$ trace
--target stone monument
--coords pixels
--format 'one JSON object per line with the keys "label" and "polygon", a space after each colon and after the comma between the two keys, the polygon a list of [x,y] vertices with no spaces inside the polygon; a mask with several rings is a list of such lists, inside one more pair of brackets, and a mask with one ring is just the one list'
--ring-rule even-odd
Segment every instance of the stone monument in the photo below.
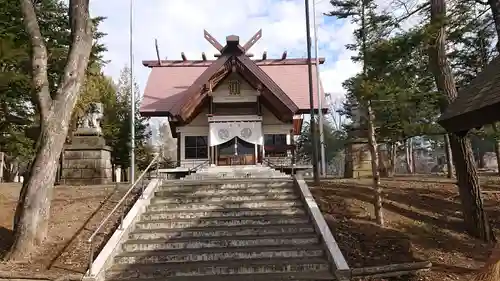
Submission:
{"label": "stone monument", "polygon": [[[372,177],[371,154],[369,144],[367,123],[362,121],[366,120],[366,118],[361,118],[366,114],[356,102],[352,110],[352,116],[353,122],[348,133],[348,140],[345,149],[345,157],[344,178],[351,178]],[[387,176],[387,168],[390,164],[389,154],[386,143],[382,140],[377,139],[378,148],[379,166],[380,176]]]}
{"label": "stone monument", "polygon": [[363,112],[359,105],[355,101],[352,111],[352,116],[353,122],[349,131],[348,141],[345,148],[345,159],[344,178],[350,178],[369,177],[372,175],[371,166],[371,156],[368,143],[368,131],[365,125],[367,123],[362,121]]}
{"label": "stone monument", "polygon": [[73,134],[71,144],[66,145],[63,156],[62,167],[62,183],[68,185],[87,185],[108,184],[112,182],[111,148],[107,146],[102,135],[102,131],[100,122],[103,116],[103,109],[102,104],[96,103],[92,103],[83,117],[79,118],[76,131]]}

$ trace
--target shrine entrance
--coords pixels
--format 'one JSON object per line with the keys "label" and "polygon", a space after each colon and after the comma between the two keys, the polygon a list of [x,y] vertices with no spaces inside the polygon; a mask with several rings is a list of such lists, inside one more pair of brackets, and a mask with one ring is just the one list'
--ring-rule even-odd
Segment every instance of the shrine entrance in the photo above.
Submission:
{"label": "shrine entrance", "polygon": [[262,129],[262,125],[260,121],[250,121],[245,122],[239,121],[233,121],[231,122],[211,122],[209,126],[210,136],[210,146],[212,147],[211,162],[212,163],[218,166],[245,165],[255,165],[260,155],[263,141]]}
{"label": "shrine entrance", "polygon": [[217,146],[217,165],[221,166],[244,165],[256,165],[256,145],[245,141],[237,137],[236,137],[231,140]]}

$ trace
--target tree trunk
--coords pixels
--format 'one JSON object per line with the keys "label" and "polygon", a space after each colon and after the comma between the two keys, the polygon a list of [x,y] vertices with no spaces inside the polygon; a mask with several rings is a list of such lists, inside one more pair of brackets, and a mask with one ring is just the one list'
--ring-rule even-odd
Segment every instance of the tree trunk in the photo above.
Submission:
{"label": "tree trunk", "polygon": [[2,172],[3,172],[3,181],[6,182],[14,182],[19,172],[18,166],[19,167],[18,163],[16,163],[16,159],[14,157],[6,156],[4,159],[4,168]]}
{"label": "tree trunk", "polygon": [[[497,243],[489,259],[486,264],[481,271],[479,275],[475,276],[474,281],[492,281],[500,279],[500,244]],[[500,0],[488,0],[493,17],[497,34],[497,38],[500,38]],[[497,160],[498,173],[500,176],[500,138],[496,124],[492,124],[495,135],[495,152]],[[498,40],[496,45],[497,51],[500,51],[500,40]]]}
{"label": "tree trunk", "polygon": [[396,143],[392,143],[390,144],[389,153],[389,161],[390,165],[388,171],[388,176],[390,177],[394,177],[395,172],[396,160],[397,148]]}
{"label": "tree trunk", "polygon": [[[450,143],[454,162],[456,169],[457,179],[465,225],[468,232],[472,235],[485,241],[490,241],[494,239],[493,233],[488,221],[483,206],[477,171],[475,164],[470,142],[465,133],[455,134],[450,134]],[[433,42],[431,42],[429,49],[430,65],[434,73],[436,84],[438,89],[445,97],[444,101],[441,105],[441,111],[444,111],[448,105],[456,99],[457,95],[457,90],[451,68],[447,59],[446,46],[446,0],[431,0],[431,23],[433,34]]]}
{"label": "tree trunk", "polygon": [[477,159],[477,165],[479,169],[484,169],[486,165],[484,160],[485,155],[485,151],[480,149],[477,154],[478,154]]}
{"label": "tree trunk", "polygon": [[492,229],[491,229],[484,209],[480,186],[471,146],[469,139],[465,136],[460,136],[453,133],[450,137],[450,142],[455,166],[457,170],[457,182],[462,206],[465,225],[467,230],[470,234],[487,242],[494,240],[494,235]]}
{"label": "tree trunk", "polygon": [[497,163],[497,172],[500,177],[500,137],[499,132],[497,126],[497,124],[492,124],[493,129],[495,134],[495,142],[494,146]]}
{"label": "tree trunk", "polygon": [[382,206],[383,205],[382,198],[382,189],[380,184],[379,161],[378,153],[378,149],[375,132],[374,124],[375,116],[371,106],[371,102],[369,102],[367,108],[368,122],[368,135],[369,147],[371,155],[372,175],[372,184],[374,192],[374,207],[375,217],[377,224],[383,226],[384,222]]}
{"label": "tree trunk", "polygon": [[473,278],[472,281],[496,281],[500,280],[500,245],[498,242],[493,248],[489,258],[488,259],[485,264]]}
{"label": "tree trunk", "polygon": [[417,169],[416,156],[413,143],[413,139],[412,138],[410,149],[411,147],[411,159],[413,174],[417,173]]}
{"label": "tree trunk", "polygon": [[0,183],[6,181],[4,180],[5,160],[5,155],[4,153],[0,151]]}
{"label": "tree trunk", "polygon": [[444,136],[444,145],[446,158],[447,174],[447,178],[453,178],[454,172],[454,166],[452,161],[452,155],[449,136],[450,135],[446,134]]}
{"label": "tree trunk", "polygon": [[[490,7],[494,21],[495,27],[498,36],[499,34],[500,36],[500,1],[498,0],[488,0],[488,3]],[[497,50],[500,51],[500,40],[498,40],[496,46]]]}
{"label": "tree trunk", "polygon": [[33,249],[37,246],[45,239],[48,228],[48,224],[50,211],[50,205],[52,197],[52,191],[55,180],[58,167],[58,162],[65,138],[64,129],[61,125],[61,121],[64,116],[55,115],[49,122],[44,122],[38,144],[39,144],[31,170],[29,177],[24,181],[20,195],[14,219],[14,225],[15,241],[9,259],[17,260],[28,258]]}
{"label": "tree trunk", "polygon": [[[493,16],[495,27],[497,35],[497,38],[500,38],[500,0],[488,0],[489,5]],[[495,141],[495,150],[497,161],[497,166],[499,176],[500,174],[500,136],[496,124],[493,124],[493,128],[496,136]],[[497,40],[496,48],[500,53],[500,40]]]}
{"label": "tree trunk", "polygon": [[412,149],[412,145],[411,138],[410,138],[405,141],[405,157],[407,169],[407,172],[410,174],[414,174],[413,154]]}
{"label": "tree trunk", "polygon": [[51,197],[59,160],[67,134],[72,112],[78,98],[88,62],[92,46],[92,26],[89,14],[89,0],[69,0],[69,17],[71,25],[71,35],[72,41],[63,77],[55,94],[51,97],[47,75],[47,50],[38,23],[33,2],[29,0],[20,0],[25,28],[30,37],[32,50],[32,55],[31,59],[33,76],[33,85],[37,98],[40,117],[40,131],[37,143],[37,152],[30,168],[29,176],[25,179],[20,194],[14,218],[14,242],[10,252],[6,258],[10,260],[19,260],[27,258],[46,237],[50,210]]}
{"label": "tree trunk", "polygon": [[[379,159],[375,128],[375,114],[372,108],[371,100],[368,100],[365,105],[368,131],[368,141],[371,158],[372,174],[374,197],[374,209],[376,222],[383,227],[384,223],[382,204],[382,190],[380,182]],[[363,66],[363,82],[362,87],[363,97],[367,97],[367,69],[367,50],[366,46],[367,38],[366,17],[365,10],[367,2],[361,0],[361,24],[362,44]]]}

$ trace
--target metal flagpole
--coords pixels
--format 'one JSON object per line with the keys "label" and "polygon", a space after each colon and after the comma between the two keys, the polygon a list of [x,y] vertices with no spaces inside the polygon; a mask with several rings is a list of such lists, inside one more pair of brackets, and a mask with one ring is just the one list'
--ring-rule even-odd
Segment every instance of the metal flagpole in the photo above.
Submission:
{"label": "metal flagpole", "polygon": [[312,147],[313,153],[312,158],[313,172],[314,184],[319,184],[320,183],[318,167],[318,157],[317,136],[315,120],[314,113],[313,92],[312,69],[311,46],[310,22],[309,7],[309,1],[305,0],[305,5],[306,27],[307,52],[308,64],[307,62],[308,68],[309,96],[310,106],[310,122],[312,141]]}
{"label": "metal flagpole", "polygon": [[130,143],[131,147],[130,154],[130,181],[132,184],[135,183],[135,98],[133,70],[133,65],[134,67],[133,60],[134,59],[133,52],[133,0],[130,0],[130,47],[129,45],[130,51],[130,85],[131,105],[130,112],[131,116],[130,125],[130,139],[131,137]]}
{"label": "metal flagpole", "polygon": [[324,134],[322,104],[323,100],[323,96],[321,95],[320,88],[319,62],[319,54],[318,37],[317,33],[318,31],[318,27],[316,24],[316,3],[317,2],[313,1],[313,17],[314,33],[315,45],[316,81],[317,94],[318,104],[318,122],[319,130],[320,148],[321,170],[321,174],[324,178],[326,175],[326,164],[325,149]]}

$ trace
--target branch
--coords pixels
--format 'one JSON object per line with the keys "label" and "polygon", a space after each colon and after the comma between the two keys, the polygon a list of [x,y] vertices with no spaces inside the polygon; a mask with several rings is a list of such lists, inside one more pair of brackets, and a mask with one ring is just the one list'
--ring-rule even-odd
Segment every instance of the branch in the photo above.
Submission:
{"label": "branch", "polygon": [[40,30],[32,0],[20,0],[21,7],[23,15],[23,20],[26,31],[28,33],[32,47],[32,54],[31,58],[32,68],[32,80],[37,98],[38,105],[40,110],[41,120],[43,120],[47,115],[52,103],[52,100],[50,94],[47,72],[47,50],[42,36]]}
{"label": "branch", "polygon": [[78,97],[79,92],[71,90],[75,89],[75,85],[82,83],[89,59],[92,46],[92,22],[89,13],[89,0],[70,0],[69,5],[69,14],[71,29],[71,36],[72,40],[68,57],[62,80],[54,98],[58,102],[65,103],[73,109]]}
{"label": "branch", "polygon": [[485,1],[475,0],[473,1],[479,4],[485,5],[489,5],[489,3]]}
{"label": "branch", "polygon": [[398,23],[398,24],[416,14],[417,13],[430,6],[430,2],[428,2],[421,5],[416,9],[412,11],[407,12],[406,14],[401,17],[397,19],[396,18],[396,23]]}

